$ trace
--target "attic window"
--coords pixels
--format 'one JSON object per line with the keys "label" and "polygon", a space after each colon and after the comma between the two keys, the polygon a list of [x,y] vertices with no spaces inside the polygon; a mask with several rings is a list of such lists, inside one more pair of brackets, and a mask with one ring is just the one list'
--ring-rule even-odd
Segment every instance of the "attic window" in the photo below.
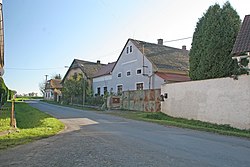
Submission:
{"label": "attic window", "polygon": [[121,73],[118,73],[118,77],[121,77]]}
{"label": "attic window", "polygon": [[133,51],[132,46],[128,46],[127,48],[126,46],[126,52],[127,54],[132,53],[132,49]]}
{"label": "attic window", "polygon": [[142,70],[141,69],[137,69],[136,74],[141,74],[142,72]]}

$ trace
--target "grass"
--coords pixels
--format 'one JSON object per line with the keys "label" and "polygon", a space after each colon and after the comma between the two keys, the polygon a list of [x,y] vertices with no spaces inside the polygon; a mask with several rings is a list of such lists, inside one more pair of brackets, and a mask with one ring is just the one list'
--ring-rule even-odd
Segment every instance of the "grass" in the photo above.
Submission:
{"label": "grass", "polygon": [[241,137],[250,138],[250,130],[242,130],[235,128],[232,127],[228,125],[221,125],[195,120],[191,120],[180,118],[176,118],[172,117],[160,112],[152,113],[144,112],[124,111],[116,111],[114,112],[109,112],[109,114],[110,114],[136,120],[139,120],[151,122],[163,125],[180,127],[183,128],[193,129],[198,130],[210,132],[217,133],[225,135],[236,136]]}
{"label": "grass", "polygon": [[[16,102],[15,105],[15,113],[17,125],[18,128],[16,132],[8,134],[9,135],[0,136],[0,149],[3,149],[21,144],[27,143],[35,140],[48,137],[56,134],[63,129],[64,129],[64,124],[62,123],[58,120],[49,115],[29,106],[28,104],[21,102]],[[5,114],[0,116],[1,127],[0,131],[9,130],[10,130],[9,123],[10,123],[9,114],[11,112],[6,112]]]}
{"label": "grass", "polygon": [[39,99],[43,99],[43,97],[19,97],[15,98],[15,101],[21,101],[28,100]]}
{"label": "grass", "polygon": [[[195,120],[190,120],[182,118],[176,118],[172,117],[160,112],[156,112],[152,113],[147,112],[131,111],[122,110],[118,111],[104,112],[101,113],[109,114],[126,118],[131,119],[143,121],[151,122],[167,126],[172,126],[191,129],[203,131],[216,133],[224,135],[241,137],[250,138],[250,130],[242,130],[235,128],[232,127],[228,125],[221,125]],[[63,105],[69,107],[81,109],[88,109],[90,108],[75,107],[71,105]],[[57,105],[61,105],[61,104],[53,102],[48,102]],[[96,111],[98,110],[93,110]]]}
{"label": "grass", "polygon": [[54,101],[46,100],[41,100],[42,102],[46,102],[46,103],[58,105],[72,108],[84,110],[88,110],[99,111],[99,108],[98,110],[99,107],[93,108],[95,107],[89,107],[85,106],[83,107],[80,105],[76,105],[66,104],[62,104]]}

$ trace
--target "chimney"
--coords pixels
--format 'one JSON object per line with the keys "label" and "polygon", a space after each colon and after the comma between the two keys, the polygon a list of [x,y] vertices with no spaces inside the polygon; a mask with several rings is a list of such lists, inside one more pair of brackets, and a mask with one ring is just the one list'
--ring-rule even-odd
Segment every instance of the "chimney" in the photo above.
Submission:
{"label": "chimney", "polygon": [[182,48],[182,50],[186,51],[186,45],[183,45]]}
{"label": "chimney", "polygon": [[163,45],[163,39],[157,39],[159,45]]}
{"label": "chimney", "polygon": [[97,60],[97,64],[99,65],[100,64],[100,60]]}

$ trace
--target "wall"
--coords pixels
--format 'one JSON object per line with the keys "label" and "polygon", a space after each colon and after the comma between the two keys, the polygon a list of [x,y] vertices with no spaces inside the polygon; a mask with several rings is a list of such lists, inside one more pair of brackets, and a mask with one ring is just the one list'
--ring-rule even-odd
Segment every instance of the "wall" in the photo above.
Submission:
{"label": "wall", "polygon": [[123,92],[123,94],[121,98],[121,103],[122,101],[121,107],[122,109],[131,110],[141,111],[152,112],[157,112],[161,111],[160,94],[160,89],[156,89],[152,90],[128,91]]}
{"label": "wall", "polygon": [[162,103],[162,107],[161,111],[171,116],[198,120],[220,124],[229,124],[233,127],[244,129],[250,129],[250,75],[243,75],[236,80],[229,78],[212,79],[208,80],[198,81],[184,82],[180,83],[166,84],[162,85],[161,90],[161,94],[168,93],[168,98]]}
{"label": "wall", "polygon": [[94,95],[97,94],[97,89],[99,86],[101,91],[100,94],[103,95],[104,95],[104,87],[107,87],[107,90],[110,94],[111,90],[112,87],[110,86],[112,82],[112,75],[103,75],[105,76],[101,76],[99,77],[93,78],[93,89]]}

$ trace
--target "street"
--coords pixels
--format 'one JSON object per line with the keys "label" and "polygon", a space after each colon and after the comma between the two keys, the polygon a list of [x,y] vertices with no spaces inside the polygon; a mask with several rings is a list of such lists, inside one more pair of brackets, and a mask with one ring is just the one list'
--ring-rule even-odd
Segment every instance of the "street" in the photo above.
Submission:
{"label": "street", "polygon": [[37,167],[48,167],[52,166],[61,167],[67,167],[84,166],[89,167],[102,166],[136,166],[147,167],[145,166],[180,167],[230,167],[228,166],[246,167],[250,166],[250,140],[242,138],[218,135],[216,134],[172,127],[168,127],[151,123],[126,119],[93,111],[86,111],[53,105],[38,101],[28,101],[30,105],[54,116],[64,122],[67,127],[63,132],[55,136],[5,150],[0,150],[0,166]]}

